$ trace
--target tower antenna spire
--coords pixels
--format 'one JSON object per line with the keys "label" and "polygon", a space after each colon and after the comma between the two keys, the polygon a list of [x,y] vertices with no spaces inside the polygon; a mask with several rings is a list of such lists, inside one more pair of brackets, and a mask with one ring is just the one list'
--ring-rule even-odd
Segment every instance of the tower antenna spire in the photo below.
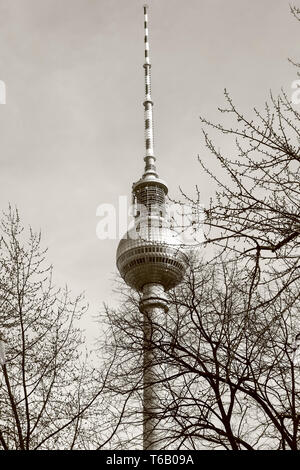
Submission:
{"label": "tower antenna spire", "polygon": [[158,177],[156,170],[155,163],[156,159],[154,155],[154,143],[153,120],[153,103],[151,95],[151,69],[150,52],[149,41],[148,18],[148,5],[144,5],[144,41],[145,61],[143,66],[145,73],[145,99],[143,104],[144,106],[145,134],[145,175],[143,176],[152,175]]}

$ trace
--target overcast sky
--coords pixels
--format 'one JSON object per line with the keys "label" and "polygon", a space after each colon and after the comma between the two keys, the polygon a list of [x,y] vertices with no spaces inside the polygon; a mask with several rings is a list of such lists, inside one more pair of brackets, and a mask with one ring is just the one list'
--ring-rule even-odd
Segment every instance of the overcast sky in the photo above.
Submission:
{"label": "overcast sky", "polygon": [[[54,264],[56,282],[63,286],[66,282],[76,295],[84,289],[91,304],[90,317],[104,301],[113,302],[111,281],[114,277],[117,240],[99,241],[96,236],[96,208],[103,203],[117,204],[120,195],[130,195],[131,184],[142,175],[144,147],[143,99],[144,95],[143,60],[143,0],[0,0],[0,77],[7,85],[7,105],[0,105],[0,191],[1,209],[5,210],[9,202],[18,207],[24,223],[42,231],[44,246],[49,246],[48,261]],[[299,61],[300,24],[289,13],[289,0],[148,0],[152,69],[152,93],[154,101],[155,145],[159,173],[168,183],[171,195],[178,193],[178,184],[192,193],[194,184],[198,184],[205,205],[213,194],[213,188],[197,162],[198,153],[206,162],[212,159],[203,144],[199,114],[219,121],[218,107],[224,103],[222,90],[226,87],[243,110],[262,106],[271,88],[276,94],[283,86],[289,94],[297,71],[286,61],[289,56]],[[227,144],[220,139],[217,145],[229,152]]]}

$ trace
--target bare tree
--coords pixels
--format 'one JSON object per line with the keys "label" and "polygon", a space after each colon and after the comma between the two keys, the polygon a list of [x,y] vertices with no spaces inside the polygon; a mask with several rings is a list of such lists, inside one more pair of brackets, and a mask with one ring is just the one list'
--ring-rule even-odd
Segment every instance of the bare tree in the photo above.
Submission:
{"label": "bare tree", "polygon": [[298,449],[299,435],[298,429],[300,397],[299,369],[294,363],[294,329],[297,322],[296,293],[291,291],[284,304],[281,297],[266,307],[262,305],[258,292],[252,295],[252,306],[256,303],[256,308],[248,309],[249,295],[246,288],[247,279],[237,265],[225,261],[211,265],[203,264],[193,265],[184,283],[170,294],[170,311],[152,325],[153,334],[150,344],[144,344],[143,331],[143,318],[138,309],[138,298],[129,291],[120,310],[114,311],[107,308],[106,313],[110,326],[107,347],[119,349],[119,358],[110,377],[109,388],[122,394],[131,394],[126,413],[127,435],[123,434],[123,448],[141,445],[141,394],[143,387],[143,347],[155,348],[156,385],[159,407],[156,415],[158,443],[160,449],[188,449],[221,448],[237,450],[268,449]]}
{"label": "bare tree", "polygon": [[[198,157],[200,164],[216,187],[216,193],[206,211],[205,228],[205,247],[212,246],[217,249],[216,256],[226,252],[226,257],[239,262],[251,278],[248,286],[249,308],[251,305],[251,292],[260,286],[265,291],[264,302],[271,302],[279,296],[291,285],[299,280],[299,236],[300,232],[299,205],[299,192],[300,135],[299,122],[300,116],[298,107],[284,91],[277,97],[272,94],[262,110],[255,108],[250,112],[242,112],[225,89],[225,106],[219,109],[222,123],[211,122],[202,116],[204,141],[209,152],[209,164],[205,164],[204,156]],[[201,199],[201,195],[197,189],[194,199],[185,195],[185,202],[196,207]],[[225,139],[231,143],[229,157],[221,150]],[[299,8],[291,7],[292,14],[299,20],[300,16]]]}
{"label": "bare tree", "polygon": [[[255,118],[248,118],[237,109],[227,92],[224,92],[228,106],[220,111],[231,115],[237,122],[237,127],[229,127],[219,124],[214,124],[202,119],[205,124],[222,133],[235,139],[237,155],[226,157],[216,147],[210,139],[208,133],[204,131],[206,144],[226,173],[222,178],[217,178],[209,168],[204,168],[216,182],[219,189],[209,209],[206,225],[209,229],[206,235],[206,243],[213,243],[237,259],[243,260],[245,268],[253,275],[249,290],[257,284],[265,285],[268,281],[272,287],[268,300],[270,302],[288,286],[299,278],[299,173],[299,142],[300,132],[296,127],[300,116],[284,93],[276,99],[272,96],[270,106],[266,104],[264,114],[254,109]],[[228,184],[224,183],[227,174]]]}
{"label": "bare tree", "polygon": [[108,447],[120,417],[111,404],[105,399],[104,387],[112,365],[113,356],[105,371],[93,366],[91,354],[86,350],[83,333],[80,328],[80,320],[87,310],[87,306],[81,294],[73,300],[67,288],[62,290],[54,288],[52,280],[52,267],[45,264],[46,251],[41,249],[41,236],[30,229],[28,237],[21,223],[17,211],[11,209],[1,220],[0,259],[0,328],[2,343],[5,339],[6,351],[6,362],[2,356],[2,370],[0,370],[0,444],[3,449],[18,449],[22,450],[37,449],[83,449]]}

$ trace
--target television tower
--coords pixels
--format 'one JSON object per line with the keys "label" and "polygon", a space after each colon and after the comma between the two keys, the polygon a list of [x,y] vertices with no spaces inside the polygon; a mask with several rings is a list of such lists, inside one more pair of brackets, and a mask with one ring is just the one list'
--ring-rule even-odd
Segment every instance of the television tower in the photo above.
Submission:
{"label": "television tower", "polygon": [[159,380],[158,370],[159,366],[155,357],[155,327],[168,310],[168,303],[166,292],[177,285],[182,281],[187,265],[187,257],[182,248],[183,243],[179,236],[171,227],[168,219],[165,200],[168,190],[166,183],[159,178],[156,168],[156,158],[154,153],[153,114],[153,103],[151,95],[151,65],[149,51],[148,28],[148,7],[144,5],[144,28],[145,60],[144,64],[145,82],[144,116],[145,122],[145,167],[143,176],[132,187],[132,193],[135,223],[133,228],[127,232],[120,241],[117,251],[117,267],[123,279],[129,286],[142,293],[139,309],[143,315],[144,335],[144,357],[143,370],[144,374],[143,395],[143,448],[149,450],[160,449],[157,413],[159,402],[156,390],[156,384]]}

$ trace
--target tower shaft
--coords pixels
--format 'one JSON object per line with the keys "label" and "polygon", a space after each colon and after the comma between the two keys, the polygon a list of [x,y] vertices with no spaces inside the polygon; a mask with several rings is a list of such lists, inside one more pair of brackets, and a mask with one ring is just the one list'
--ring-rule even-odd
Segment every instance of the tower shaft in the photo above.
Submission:
{"label": "tower shaft", "polygon": [[168,311],[168,305],[164,289],[161,284],[153,283],[144,285],[142,298],[140,302],[140,310],[143,314],[144,341],[143,348],[143,450],[160,450],[160,438],[159,419],[158,415],[160,406],[158,393],[160,373],[155,348],[157,332],[157,326],[160,324],[162,317]]}

